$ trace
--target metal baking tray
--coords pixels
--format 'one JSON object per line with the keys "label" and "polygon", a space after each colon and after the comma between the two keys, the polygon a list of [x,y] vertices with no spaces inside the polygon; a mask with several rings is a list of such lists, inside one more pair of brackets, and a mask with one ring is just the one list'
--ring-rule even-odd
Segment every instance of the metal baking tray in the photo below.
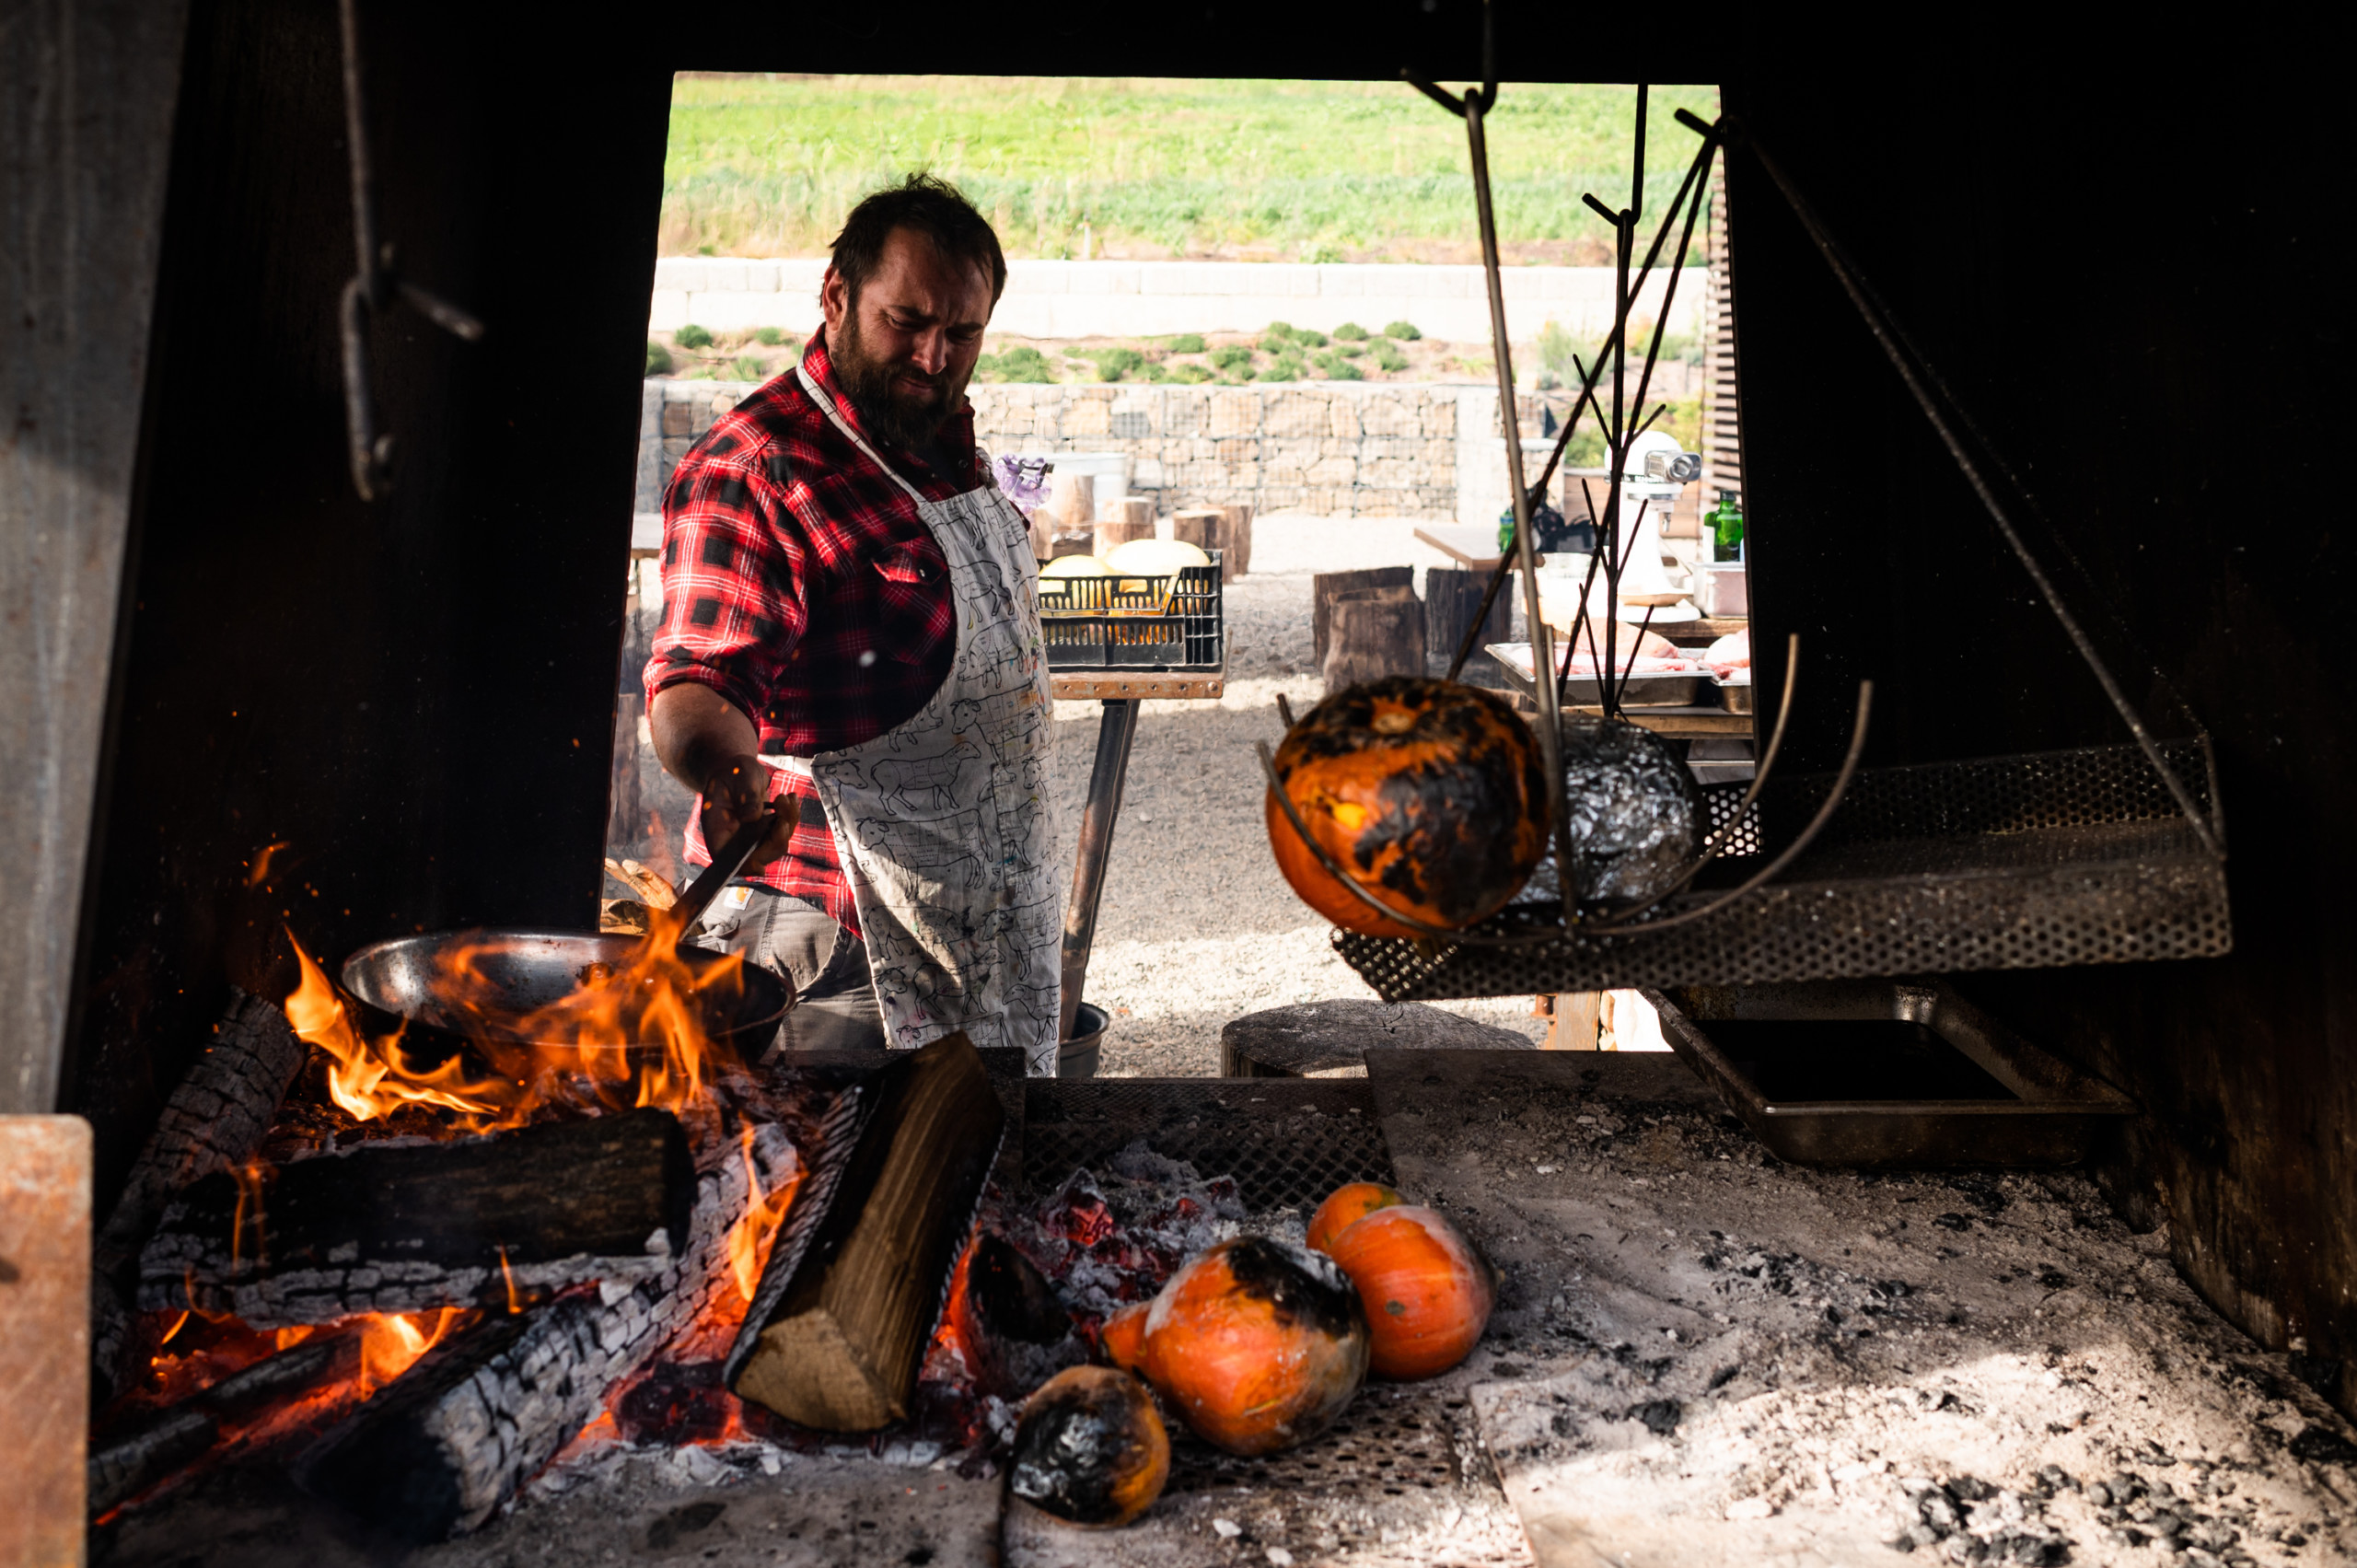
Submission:
{"label": "metal baking tray", "polygon": [[[1621,693],[1622,705],[1630,707],[1695,705],[1709,675],[1700,670],[1690,674],[1631,675]],[[1522,695],[1535,699],[1536,684],[1532,675],[1528,643],[1487,645],[1486,650],[1504,672],[1510,687]],[[1573,677],[1563,682],[1563,701],[1574,704],[1596,704],[1602,703],[1601,679]]]}
{"label": "metal baking tray", "polygon": [[1689,986],[1643,992],[1659,1011],[1664,1039],[1778,1157],[1795,1164],[1887,1167],[1978,1166],[2022,1168],[2069,1166],[2084,1160],[2105,1131],[2135,1109],[2124,1095],[2075,1071],[1980,1012],[1943,982],[1840,981],[1750,986]]}
{"label": "metal baking tray", "polygon": [[1730,713],[1747,714],[1755,712],[1753,684],[1747,680],[1741,682],[1724,682],[1713,678],[1713,683],[1723,707]]}

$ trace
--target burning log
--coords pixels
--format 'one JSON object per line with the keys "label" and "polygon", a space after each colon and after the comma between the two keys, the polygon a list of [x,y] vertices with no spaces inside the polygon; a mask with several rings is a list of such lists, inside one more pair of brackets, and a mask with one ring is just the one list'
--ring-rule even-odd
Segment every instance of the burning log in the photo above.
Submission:
{"label": "burning log", "polygon": [[371,1145],[261,1170],[215,1173],[194,1185],[171,1207],[140,1260],[140,1306],[231,1313],[256,1329],[317,1323],[364,1312],[398,1313],[447,1306],[499,1306],[589,1281],[642,1279],[664,1271],[687,1247],[696,1171],[679,1121],[667,1110],[650,1109],[434,1144]]}
{"label": "burning log", "polygon": [[811,1161],[811,1174],[776,1244],[723,1374],[732,1390],[804,1425],[833,1431],[869,1431],[907,1415],[923,1353],[942,1309],[952,1270],[972,1224],[1006,1121],[979,1054],[961,1032],[909,1053],[844,1095]]}
{"label": "burning log", "polygon": [[233,992],[230,1006],[214,1032],[215,1037],[169,1098],[94,1247],[92,1368],[102,1388],[110,1391],[120,1380],[133,1335],[125,1301],[135,1287],[136,1262],[144,1243],[177,1192],[202,1178],[245,1164],[261,1144],[308,1051],[277,1006],[241,992]]}
{"label": "burning log", "polygon": [[302,1466],[305,1483],[387,1536],[420,1541],[447,1538],[479,1527],[605,1407],[609,1393],[707,1310],[720,1292],[735,1289],[729,1266],[731,1243],[756,1183],[766,1194],[795,1179],[798,1157],[784,1128],[765,1124],[744,1144],[714,1150],[713,1167],[699,1175],[686,1246],[662,1272],[633,1282],[611,1281],[514,1315],[495,1317],[442,1343],[327,1439]]}
{"label": "burning log", "polygon": [[353,1374],[360,1359],[360,1336],[345,1334],[305,1342],[247,1367],[178,1405],[160,1411],[93,1446],[87,1459],[87,1505],[94,1517],[111,1510],[201,1458],[221,1438],[221,1423]]}

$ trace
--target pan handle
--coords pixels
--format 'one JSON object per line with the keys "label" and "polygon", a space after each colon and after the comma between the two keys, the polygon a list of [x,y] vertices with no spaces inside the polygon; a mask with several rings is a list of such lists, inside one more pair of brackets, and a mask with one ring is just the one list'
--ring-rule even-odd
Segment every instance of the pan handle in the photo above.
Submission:
{"label": "pan handle", "polygon": [[683,935],[691,930],[726,885],[740,872],[745,863],[772,828],[778,808],[773,802],[761,816],[748,823],[715,854],[710,865],[691,884],[673,905],[670,913],[678,919]]}

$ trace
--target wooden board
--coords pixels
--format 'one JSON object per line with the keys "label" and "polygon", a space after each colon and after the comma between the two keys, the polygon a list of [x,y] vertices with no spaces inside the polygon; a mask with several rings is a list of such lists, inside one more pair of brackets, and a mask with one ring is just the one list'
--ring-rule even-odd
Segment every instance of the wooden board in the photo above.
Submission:
{"label": "wooden board", "polygon": [[1225,693],[1224,673],[1109,675],[1091,673],[1051,673],[1051,694],[1057,700],[1157,699],[1217,699]]}
{"label": "wooden board", "polygon": [[1313,665],[1322,671],[1329,648],[1332,606],[1337,595],[1356,590],[1399,588],[1412,592],[1413,569],[1408,565],[1318,574],[1313,575]]}
{"label": "wooden board", "polygon": [[7,1347],[0,1365],[0,1562],[41,1564],[81,1562],[85,1520],[85,1434],[87,1417],[92,1132],[78,1116],[0,1116],[0,1342]]}

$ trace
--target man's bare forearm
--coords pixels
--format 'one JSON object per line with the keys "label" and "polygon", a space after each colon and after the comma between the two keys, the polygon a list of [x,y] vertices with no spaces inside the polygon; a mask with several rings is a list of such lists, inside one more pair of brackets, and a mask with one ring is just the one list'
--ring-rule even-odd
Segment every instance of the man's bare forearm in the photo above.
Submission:
{"label": "man's bare forearm", "polygon": [[665,770],[693,790],[702,793],[718,772],[758,750],[760,735],[747,713],[714,690],[699,684],[680,683],[657,692],[648,711],[655,750]]}

